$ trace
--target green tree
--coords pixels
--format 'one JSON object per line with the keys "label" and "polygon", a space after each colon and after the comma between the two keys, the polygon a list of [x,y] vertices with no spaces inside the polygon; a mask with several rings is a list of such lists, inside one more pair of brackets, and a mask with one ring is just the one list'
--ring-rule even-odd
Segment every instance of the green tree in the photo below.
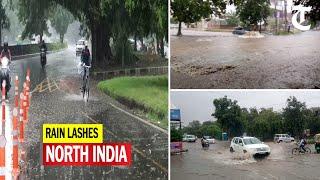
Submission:
{"label": "green tree", "polygon": [[214,114],[213,112],[212,115],[213,116],[217,118],[217,123],[219,123],[224,132],[225,131],[228,132],[229,136],[233,136],[240,135],[242,134],[244,129],[243,124],[241,120],[241,109],[239,105],[238,106],[237,101],[233,101],[225,96],[225,97],[213,100],[213,104],[215,108]]}
{"label": "green tree", "polygon": [[49,36],[47,21],[49,12],[50,2],[51,1],[30,0],[20,0],[18,4],[19,4],[19,10],[18,15],[19,19],[25,27],[23,32],[22,35],[22,39],[25,39],[26,37],[31,38],[34,34],[35,36],[39,35],[40,37],[40,42],[42,39],[44,34],[48,35]]}
{"label": "green tree", "polygon": [[182,138],[182,132],[181,131],[174,128],[171,128],[170,133],[170,138],[171,136],[170,141],[171,142],[183,141],[182,140],[183,136]]}
{"label": "green tree", "polygon": [[235,26],[239,25],[240,21],[240,20],[236,13],[229,13],[231,14],[227,14],[227,16],[226,21],[228,25],[232,25]]}
{"label": "green tree", "polygon": [[302,135],[305,125],[305,118],[304,114],[306,110],[306,104],[298,101],[296,98],[297,97],[292,96],[287,99],[287,105],[283,110],[284,123],[287,130],[289,132],[293,135],[295,136],[299,136]]}
{"label": "green tree", "polygon": [[63,43],[64,39],[64,35],[66,34],[69,24],[71,24],[74,20],[74,19],[71,13],[63,8],[61,5],[59,5],[52,10],[52,14],[49,19],[50,19],[51,25],[56,31],[59,34],[60,38],[60,42]]}
{"label": "green tree", "polygon": [[252,123],[252,128],[250,134],[254,136],[257,136],[263,139],[273,139],[274,134],[281,133],[285,133],[283,129],[283,123],[282,118],[280,113],[274,112],[271,108],[269,109],[261,109],[261,110],[257,116],[256,115]]}
{"label": "green tree", "polygon": [[247,27],[253,27],[253,30],[257,30],[257,27],[258,23],[265,22],[267,21],[267,18],[270,14],[270,1],[268,0],[248,0],[242,1],[244,0],[237,0],[235,4],[237,5],[236,10],[241,22]]}
{"label": "green tree", "polygon": [[[177,35],[180,36],[182,35],[181,30],[181,26],[182,22],[187,23],[193,23],[201,20],[201,18],[205,18],[209,17],[210,14],[215,13],[213,12],[219,13],[225,9],[226,5],[223,0],[206,1],[200,0],[171,0],[171,5],[172,15],[175,20],[179,22],[179,26]],[[213,9],[210,7],[214,7]]]}
{"label": "green tree", "polygon": [[313,134],[315,134],[320,133],[320,114],[318,109],[314,110],[310,109],[307,109],[305,112],[306,121],[305,125],[305,129],[310,129],[310,133]]}
{"label": "green tree", "polygon": [[311,12],[307,13],[306,17],[307,16],[310,19],[313,24],[316,24],[317,21],[320,21],[320,11],[319,13],[320,5],[320,1],[318,0],[293,0],[294,4],[296,5],[300,5],[300,4],[305,6],[308,7],[308,6],[312,7]]}
{"label": "green tree", "polygon": [[0,46],[2,43],[2,30],[5,29],[9,29],[10,27],[10,22],[5,11],[5,9],[2,4],[2,1],[0,1]]}
{"label": "green tree", "polygon": [[[144,37],[155,34],[160,37],[167,33],[166,25],[164,25],[167,18],[166,8],[164,8],[165,1],[161,0],[127,0],[121,1],[99,0],[81,0],[77,1],[71,0],[49,0],[45,1],[41,0],[31,0],[31,4],[28,0],[19,0],[19,13],[23,21],[26,26],[25,31],[35,33],[36,30],[42,28],[34,28],[34,24],[40,24],[47,21],[40,21],[40,19],[46,19],[46,14],[41,17],[42,11],[46,12],[56,6],[60,5],[69,11],[81,23],[81,34],[92,39],[91,40],[92,64],[93,68],[104,68],[114,60],[118,62],[115,63],[123,64],[129,60],[132,55],[128,41],[128,37],[136,33]],[[140,17],[139,22],[136,27],[132,25],[138,17]],[[111,45],[113,45],[117,56],[113,56]],[[35,23],[33,19],[38,18],[36,17],[40,16],[38,23]],[[35,12],[32,3],[37,7]],[[161,28],[159,23],[163,23]],[[154,27],[155,25],[159,25],[158,27]]]}

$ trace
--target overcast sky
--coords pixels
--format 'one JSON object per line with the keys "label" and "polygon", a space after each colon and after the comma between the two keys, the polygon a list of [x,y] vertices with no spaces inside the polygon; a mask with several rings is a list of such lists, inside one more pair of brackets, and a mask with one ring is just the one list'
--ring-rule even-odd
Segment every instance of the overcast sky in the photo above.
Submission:
{"label": "overcast sky", "polygon": [[262,108],[272,108],[277,111],[281,111],[286,105],[286,101],[289,96],[295,96],[298,100],[302,102],[306,102],[307,107],[320,107],[320,92],[315,90],[308,90],[300,91],[302,90],[288,91],[266,91],[268,90],[260,91],[237,91],[171,91],[171,108],[181,108],[181,118],[184,126],[193,120],[198,120],[202,122],[215,119],[211,115],[214,111],[213,100],[216,98],[220,98],[226,96],[231,99],[237,100],[240,107],[247,107],[245,108],[255,107],[259,109]]}

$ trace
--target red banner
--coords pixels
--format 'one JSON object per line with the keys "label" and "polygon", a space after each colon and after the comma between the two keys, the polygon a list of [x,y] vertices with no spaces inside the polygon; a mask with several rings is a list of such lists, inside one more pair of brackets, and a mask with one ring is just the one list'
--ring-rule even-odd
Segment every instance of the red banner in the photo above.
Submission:
{"label": "red banner", "polygon": [[127,143],[103,143],[73,144],[59,144],[55,143],[53,144],[43,143],[43,165],[50,166],[85,166],[89,165],[94,166],[130,166],[132,161],[131,156],[131,144]]}

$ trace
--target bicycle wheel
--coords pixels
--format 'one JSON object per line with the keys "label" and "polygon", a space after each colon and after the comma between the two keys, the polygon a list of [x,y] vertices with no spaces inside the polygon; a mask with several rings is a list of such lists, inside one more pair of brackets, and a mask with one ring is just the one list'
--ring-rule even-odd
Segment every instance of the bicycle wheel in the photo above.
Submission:
{"label": "bicycle wheel", "polygon": [[307,154],[311,154],[311,149],[309,147],[305,147],[305,151],[306,149],[305,153]]}
{"label": "bicycle wheel", "polygon": [[294,155],[298,155],[300,152],[299,148],[293,148],[292,151],[293,156]]}
{"label": "bicycle wheel", "polygon": [[90,89],[89,88],[89,83],[88,82],[90,81],[87,81],[87,83],[86,87],[87,85],[86,90],[86,100],[88,103]]}
{"label": "bicycle wheel", "polygon": [[85,98],[86,90],[86,86],[87,82],[86,84],[87,79],[84,79],[82,90],[83,96],[83,98]]}

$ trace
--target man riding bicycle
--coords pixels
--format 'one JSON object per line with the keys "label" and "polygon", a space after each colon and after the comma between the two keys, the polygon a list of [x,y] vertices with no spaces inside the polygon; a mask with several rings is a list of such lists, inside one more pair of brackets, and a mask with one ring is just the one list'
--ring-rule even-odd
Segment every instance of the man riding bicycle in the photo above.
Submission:
{"label": "man riding bicycle", "polygon": [[90,52],[87,45],[86,44],[85,49],[82,50],[81,57],[81,63],[84,63],[86,66],[90,66]]}
{"label": "man riding bicycle", "polygon": [[299,140],[299,145],[300,151],[302,148],[303,152],[306,152],[305,145],[306,145],[306,141],[305,137],[302,137],[300,141]]}
{"label": "man riding bicycle", "polygon": [[[91,66],[90,57],[90,52],[87,45],[86,45],[81,54],[81,64],[83,64],[85,66]],[[83,82],[85,79],[87,69],[84,66]],[[85,84],[83,84],[82,88],[82,92],[85,87]]]}

